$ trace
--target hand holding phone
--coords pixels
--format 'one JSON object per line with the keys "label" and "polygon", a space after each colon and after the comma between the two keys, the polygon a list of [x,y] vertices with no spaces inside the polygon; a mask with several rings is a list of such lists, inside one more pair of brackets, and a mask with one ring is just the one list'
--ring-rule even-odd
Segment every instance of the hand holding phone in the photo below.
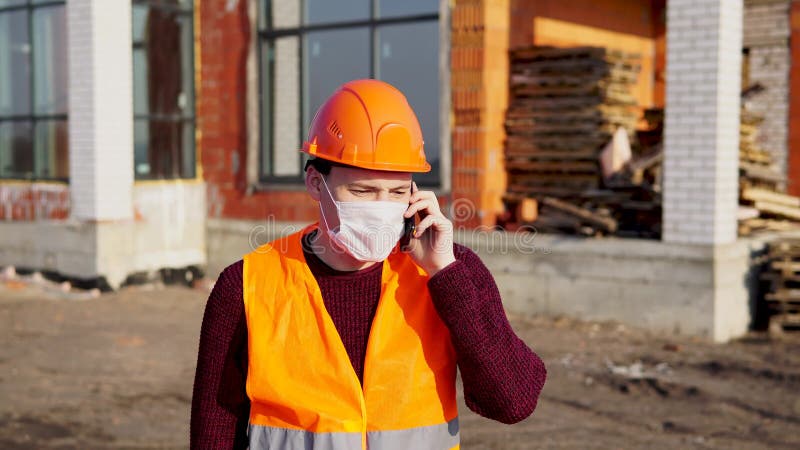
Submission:
{"label": "hand holding phone", "polygon": [[[440,209],[438,200],[432,191],[419,191],[416,184],[412,182],[411,195],[408,208],[403,216],[411,216],[405,219],[404,233],[400,243],[401,250],[409,253],[417,264],[430,276],[435,275],[440,270],[455,261],[453,238],[454,230],[452,222],[443,215]],[[416,220],[414,216],[418,216],[419,222],[415,224]]]}
{"label": "hand holding phone", "polygon": [[[400,250],[404,252],[411,252],[410,242],[416,229],[416,223],[415,216],[412,216],[404,219],[404,230],[402,236],[400,240]],[[415,193],[414,192],[414,183],[412,182],[411,190],[411,194]]]}

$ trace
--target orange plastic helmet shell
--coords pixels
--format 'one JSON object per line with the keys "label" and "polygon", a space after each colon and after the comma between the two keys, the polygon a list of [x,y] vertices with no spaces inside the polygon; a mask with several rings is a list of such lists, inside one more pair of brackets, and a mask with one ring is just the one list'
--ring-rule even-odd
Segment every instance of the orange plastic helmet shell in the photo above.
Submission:
{"label": "orange plastic helmet shell", "polygon": [[432,168],[425,158],[423,136],[417,117],[403,94],[396,88],[385,82],[372,79],[362,79],[345,83],[319,108],[310,126],[308,137],[301,151],[315,157],[343,164],[366,169],[407,172],[428,172]]}

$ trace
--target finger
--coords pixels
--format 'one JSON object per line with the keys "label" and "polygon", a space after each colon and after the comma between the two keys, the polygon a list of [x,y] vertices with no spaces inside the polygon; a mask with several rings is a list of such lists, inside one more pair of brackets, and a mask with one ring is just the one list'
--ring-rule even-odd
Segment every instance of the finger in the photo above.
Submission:
{"label": "finger", "polygon": [[438,230],[446,230],[452,227],[452,223],[443,216],[437,216],[429,215],[418,224],[415,231],[415,237],[419,238],[428,228],[432,227]]}
{"label": "finger", "polygon": [[427,199],[436,200],[436,197],[434,192],[430,191],[420,191],[418,190],[411,194],[409,201],[412,202],[422,199]]}
{"label": "finger", "polygon": [[427,214],[424,215],[442,215],[438,208],[438,204],[433,201],[429,200],[419,200],[413,203],[409,206],[404,214],[404,217],[410,217],[417,213],[421,211]]}

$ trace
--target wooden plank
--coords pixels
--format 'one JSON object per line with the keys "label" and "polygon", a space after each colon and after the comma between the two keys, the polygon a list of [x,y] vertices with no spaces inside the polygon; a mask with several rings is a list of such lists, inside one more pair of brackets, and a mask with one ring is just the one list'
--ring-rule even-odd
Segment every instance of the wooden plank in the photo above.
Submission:
{"label": "wooden plank", "polygon": [[800,289],[788,289],[785,288],[777,290],[776,292],[767,293],[765,296],[766,300],[771,301],[784,302],[788,302],[793,301],[800,302]]}
{"label": "wooden plank", "polygon": [[632,170],[636,171],[649,169],[663,162],[663,147],[659,146],[657,149],[647,154],[638,157],[632,160],[629,165]]}
{"label": "wooden plank", "polygon": [[589,185],[590,182],[596,185],[599,180],[598,174],[572,174],[568,176],[561,174],[541,173],[536,175],[528,174],[509,174],[509,180],[519,184],[536,185],[541,185],[549,182],[562,183],[565,185],[572,183]]}
{"label": "wooden plank", "polygon": [[514,135],[509,135],[506,140],[506,148],[512,148],[516,151],[530,150],[534,152],[541,151],[587,152],[593,152],[597,155],[599,147],[605,142],[607,142],[607,138],[601,139],[600,138],[588,139],[582,136],[575,136],[570,139],[547,137],[537,137]]}
{"label": "wooden plank", "polygon": [[528,141],[534,141],[536,146],[543,149],[563,149],[567,150],[571,149],[596,150],[607,142],[610,138],[610,134],[606,134],[601,136],[583,136],[579,135],[569,136],[551,136],[545,135],[533,137],[533,136],[524,137],[520,136],[514,136],[514,138],[519,138]]}
{"label": "wooden plank", "polygon": [[533,172],[558,172],[581,173],[598,173],[599,169],[596,162],[584,161],[525,161],[514,160],[510,161],[506,161],[506,170]]}
{"label": "wooden plank", "polygon": [[774,170],[765,168],[757,165],[745,163],[740,163],[740,170],[744,175],[746,177],[775,182],[784,182],[786,178]]}
{"label": "wooden plank", "polygon": [[773,204],[796,208],[800,208],[800,197],[797,197],[764,189],[751,187],[742,189],[741,198],[750,201],[757,202],[761,201]]}
{"label": "wooden plank", "polygon": [[528,85],[535,86],[576,86],[600,82],[604,80],[622,84],[636,84],[639,75],[638,71],[606,65],[593,64],[577,65],[572,65],[559,69],[552,64],[542,64],[538,65],[516,66],[510,75],[510,83],[512,87]]}
{"label": "wooden plank", "polygon": [[541,200],[542,204],[567,214],[575,216],[589,223],[600,227],[609,232],[615,232],[618,226],[617,221],[609,217],[602,217],[590,211],[551,197],[546,197]]}
{"label": "wooden plank", "polygon": [[773,316],[772,320],[777,320],[781,325],[800,326],[800,314],[782,314],[780,315]]}
{"label": "wooden plank", "polygon": [[754,207],[762,212],[781,217],[783,217],[795,220],[800,220],[800,208],[787,206],[764,201],[754,201]]}
{"label": "wooden plank", "polygon": [[579,134],[596,135],[597,131],[604,129],[604,123],[601,121],[597,122],[593,121],[592,122],[554,123],[556,122],[546,123],[526,123],[522,124],[506,122],[505,127],[508,134],[519,135],[529,135],[534,136],[538,135],[559,134],[564,134],[568,135],[574,133]]}
{"label": "wooden plank", "polygon": [[800,262],[782,261],[772,261],[770,264],[770,268],[784,272],[786,274],[793,274],[800,273]]}
{"label": "wooden plank", "polygon": [[562,185],[556,186],[534,186],[510,185],[508,188],[508,194],[518,194],[527,195],[535,198],[548,196],[555,197],[577,197],[585,189],[581,187],[576,188],[572,187],[566,187]]}
{"label": "wooden plank", "polygon": [[640,54],[623,52],[623,51],[604,47],[590,46],[560,47],[545,46],[531,46],[527,47],[514,49],[509,52],[512,61],[524,59],[553,59],[576,58],[598,58],[631,59],[635,60],[641,58]]}
{"label": "wooden plank", "polygon": [[511,101],[515,108],[527,108],[533,111],[560,111],[599,107],[604,104],[602,96],[596,95],[590,96],[573,97],[537,98],[516,98]]}
{"label": "wooden plank", "polygon": [[550,150],[530,148],[522,148],[510,147],[505,149],[505,155],[507,159],[515,158],[529,160],[561,160],[565,161],[582,160],[597,161],[597,151],[576,151],[554,150]]}

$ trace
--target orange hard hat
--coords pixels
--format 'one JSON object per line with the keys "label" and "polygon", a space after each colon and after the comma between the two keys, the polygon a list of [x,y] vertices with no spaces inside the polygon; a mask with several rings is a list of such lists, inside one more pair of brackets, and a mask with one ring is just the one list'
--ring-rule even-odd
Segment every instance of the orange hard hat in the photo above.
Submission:
{"label": "orange hard hat", "polygon": [[432,168],[425,160],[422,132],[417,118],[404,95],[395,87],[382,81],[369,79],[346,82],[318,109],[309,129],[308,140],[304,143],[302,151],[314,157],[351,166],[368,169],[407,172],[428,172]]}

